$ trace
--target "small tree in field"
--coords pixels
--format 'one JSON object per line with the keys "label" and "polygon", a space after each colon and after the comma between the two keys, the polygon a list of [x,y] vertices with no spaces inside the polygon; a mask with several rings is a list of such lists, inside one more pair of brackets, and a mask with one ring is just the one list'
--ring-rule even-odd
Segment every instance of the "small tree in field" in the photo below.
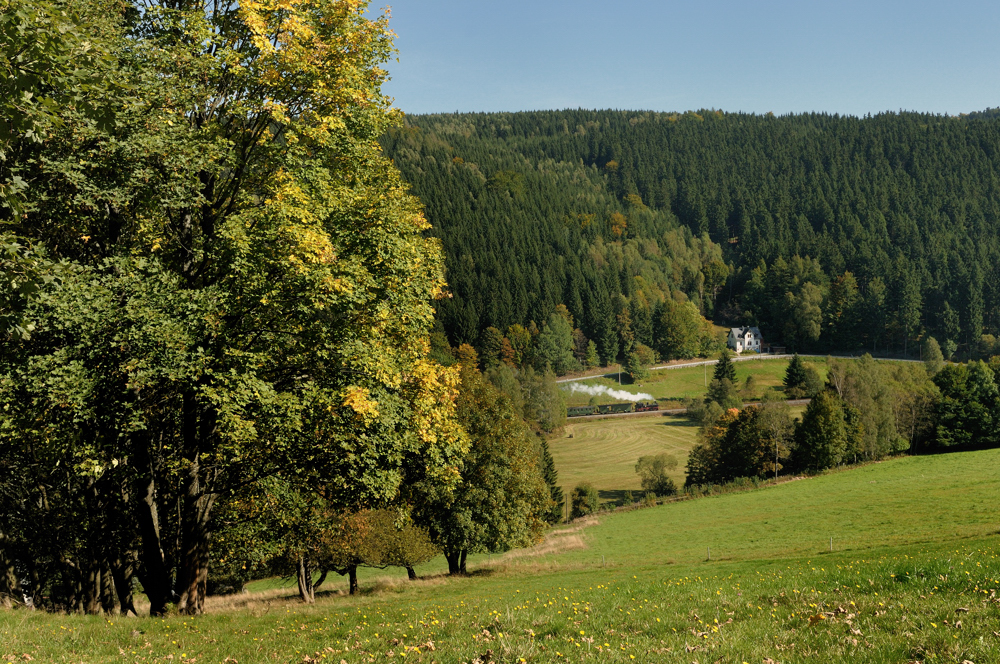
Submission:
{"label": "small tree in field", "polygon": [[720,354],[714,370],[713,377],[714,380],[721,381],[724,379],[729,380],[731,384],[736,384],[737,380],[735,367],[730,358],[730,354],[728,350],[723,350]]}
{"label": "small tree in field", "polygon": [[644,490],[662,496],[672,495],[676,493],[676,486],[667,473],[677,467],[678,461],[674,456],[667,453],[640,457],[635,467],[635,471],[641,477],[641,485]]}
{"label": "small tree in field", "polygon": [[793,397],[800,396],[805,393],[807,385],[807,374],[805,365],[799,356],[796,353],[789,362],[783,382],[787,394]]}

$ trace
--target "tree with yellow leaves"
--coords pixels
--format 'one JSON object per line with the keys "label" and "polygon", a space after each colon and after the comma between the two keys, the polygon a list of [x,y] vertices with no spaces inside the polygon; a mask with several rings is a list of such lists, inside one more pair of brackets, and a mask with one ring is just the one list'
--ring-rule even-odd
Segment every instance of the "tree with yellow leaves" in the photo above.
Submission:
{"label": "tree with yellow leaves", "polygon": [[92,612],[108,610],[137,573],[157,615],[173,600],[184,614],[203,612],[217,506],[275,477],[304,492],[322,486],[330,506],[352,510],[393,501],[413,468],[443,485],[455,482],[467,439],[454,416],[459,374],[427,360],[433,301],[445,288],[440,246],[422,234],[429,226],[376,139],[400,117],[380,90],[392,45],[386,17],[367,18],[367,3],[355,0],[150,0],[72,0],[70,8],[102,57],[92,59],[101,94],[83,89],[42,128],[39,141],[21,146],[13,168],[26,185],[18,189],[17,216],[0,209],[0,220],[24,247],[42,247],[71,267],[58,284],[26,305],[36,331],[0,354],[0,512],[18,515],[0,539],[3,560],[27,570],[38,605]]}

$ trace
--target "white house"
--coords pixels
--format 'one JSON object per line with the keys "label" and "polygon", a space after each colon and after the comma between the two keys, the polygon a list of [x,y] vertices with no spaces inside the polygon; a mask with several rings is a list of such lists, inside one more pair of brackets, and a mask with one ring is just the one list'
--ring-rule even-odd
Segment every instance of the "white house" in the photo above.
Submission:
{"label": "white house", "polygon": [[734,349],[736,353],[741,353],[745,351],[761,353],[761,345],[762,339],[760,331],[757,327],[740,327],[738,328],[732,328],[728,337],[727,342],[728,347]]}

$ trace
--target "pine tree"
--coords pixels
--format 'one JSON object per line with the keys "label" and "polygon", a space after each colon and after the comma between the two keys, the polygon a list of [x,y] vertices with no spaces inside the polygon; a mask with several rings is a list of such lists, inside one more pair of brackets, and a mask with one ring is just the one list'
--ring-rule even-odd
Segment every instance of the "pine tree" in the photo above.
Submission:
{"label": "pine tree", "polygon": [[558,474],[546,439],[540,435],[541,470],[552,500],[552,506],[545,518],[548,523],[555,524],[561,520],[564,507],[564,497],[562,489],[558,484]]}
{"label": "pine tree", "polygon": [[720,381],[724,379],[729,380],[731,384],[736,384],[736,372],[735,367],[730,358],[730,354],[727,350],[723,350],[720,354],[713,374],[713,378]]}
{"label": "pine tree", "polygon": [[796,353],[790,361],[783,381],[786,391],[800,391],[805,389],[807,378],[806,369],[799,355]]}

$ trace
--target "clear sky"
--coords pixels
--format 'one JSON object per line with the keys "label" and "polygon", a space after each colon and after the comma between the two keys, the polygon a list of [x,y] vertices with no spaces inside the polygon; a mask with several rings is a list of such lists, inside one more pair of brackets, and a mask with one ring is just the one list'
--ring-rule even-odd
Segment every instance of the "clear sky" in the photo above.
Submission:
{"label": "clear sky", "polygon": [[[570,108],[609,108],[675,111],[704,108],[763,113],[818,111],[855,115],[902,109],[954,114],[1000,106],[1000,3],[996,0],[893,1],[883,0],[710,1],[700,0],[398,0],[391,4],[391,27],[397,34],[398,61],[387,63],[392,79],[385,88],[404,112],[503,111]],[[385,6],[387,0],[373,0],[372,8]]]}

